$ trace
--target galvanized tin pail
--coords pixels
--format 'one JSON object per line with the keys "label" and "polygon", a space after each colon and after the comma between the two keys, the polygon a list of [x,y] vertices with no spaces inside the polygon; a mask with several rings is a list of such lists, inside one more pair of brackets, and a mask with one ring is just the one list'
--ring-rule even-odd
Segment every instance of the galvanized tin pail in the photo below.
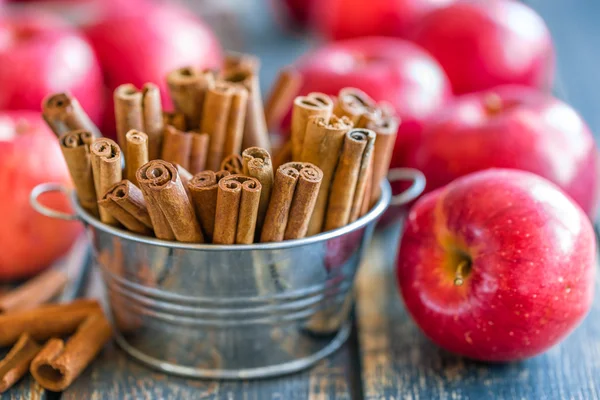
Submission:
{"label": "galvanized tin pail", "polygon": [[44,193],[53,191],[70,192],[60,185],[48,183],[37,186],[31,193],[31,204],[38,212],[51,217],[72,220],[79,219],[88,227],[93,247],[95,264],[101,268],[118,344],[131,356],[159,370],[188,377],[237,379],[274,376],[300,370],[311,365],[339,348],[349,335],[350,327],[348,316],[352,303],[353,281],[365,248],[369,243],[377,219],[391,202],[402,204],[411,201],[424,190],[424,176],[418,171],[407,169],[393,170],[392,178],[412,181],[412,186],[392,200],[389,183],[383,182],[381,198],[368,214],[343,228],[298,240],[247,245],[189,244],[165,241],[138,235],[103,224],[80,207],[75,196],[71,194],[75,215],[69,215],[46,208],[37,199]]}

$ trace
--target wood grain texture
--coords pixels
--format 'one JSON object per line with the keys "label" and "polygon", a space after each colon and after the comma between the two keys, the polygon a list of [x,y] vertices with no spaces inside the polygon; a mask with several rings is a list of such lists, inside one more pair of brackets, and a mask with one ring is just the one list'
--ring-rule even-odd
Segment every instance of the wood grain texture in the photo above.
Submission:
{"label": "wood grain texture", "polygon": [[450,354],[440,349],[422,335],[405,311],[396,288],[393,264],[400,230],[398,226],[376,236],[367,256],[367,262],[360,269],[357,285],[357,312],[364,393],[365,399],[550,399],[600,399],[600,282],[596,280],[596,294],[591,312],[579,328],[563,342],[542,355],[522,362],[492,365],[470,361]]}

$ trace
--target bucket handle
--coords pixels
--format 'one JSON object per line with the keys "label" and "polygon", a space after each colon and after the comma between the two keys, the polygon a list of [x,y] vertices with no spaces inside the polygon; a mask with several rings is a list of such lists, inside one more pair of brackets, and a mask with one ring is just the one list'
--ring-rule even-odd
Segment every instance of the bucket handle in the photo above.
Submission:
{"label": "bucket handle", "polygon": [[418,170],[410,168],[394,168],[389,170],[387,177],[390,183],[400,181],[412,181],[411,186],[401,193],[393,196],[390,203],[391,206],[399,206],[404,205],[414,200],[421,195],[425,188],[426,180],[424,174]]}
{"label": "bucket handle", "polygon": [[70,214],[54,210],[45,206],[38,201],[39,196],[46,193],[55,192],[60,192],[70,198],[72,190],[59,183],[48,182],[50,183],[45,183],[39,184],[30,192],[30,204],[37,212],[48,217],[69,221],[77,220],[80,218],[75,214]]}

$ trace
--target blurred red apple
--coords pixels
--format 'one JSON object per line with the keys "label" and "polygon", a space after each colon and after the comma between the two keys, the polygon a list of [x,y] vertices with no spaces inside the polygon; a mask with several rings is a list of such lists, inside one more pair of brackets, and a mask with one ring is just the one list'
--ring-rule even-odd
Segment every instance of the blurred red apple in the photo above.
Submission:
{"label": "blurred red apple", "polygon": [[411,166],[422,171],[427,179],[427,192],[440,187],[463,175],[492,167],[521,169],[535,173],[555,183],[576,201],[590,217],[594,216],[597,208],[600,185],[599,162],[598,153],[592,136],[584,121],[570,106],[550,96],[522,86],[503,86],[487,91],[462,96],[431,120],[420,141],[412,150]]}
{"label": "blurred red apple", "polygon": [[406,37],[416,23],[430,11],[449,4],[456,0],[320,0],[315,2],[312,12],[314,26],[319,33],[329,39],[336,40],[367,36],[383,36]]}
{"label": "blurred red apple", "polygon": [[[40,215],[30,206],[29,197],[31,190],[40,183],[51,182],[63,183],[67,187],[71,185],[71,180],[56,137],[49,130],[37,112],[27,111],[0,112],[0,189],[0,245],[2,249],[0,253],[0,280],[19,279],[33,275],[49,265],[67,251],[81,230],[81,224],[74,222],[66,222]],[[40,198],[45,205],[53,209],[69,212],[68,200],[63,194],[47,194]]]}
{"label": "blurred red apple", "polygon": [[442,65],[449,77],[455,94],[459,94],[487,89],[502,84],[520,84],[547,90],[552,84],[554,72],[554,52],[550,34],[542,18],[526,5],[521,2],[513,0],[480,1],[458,2],[445,8],[434,11],[425,16],[411,36],[413,40],[431,53]]}
{"label": "blurred red apple", "polygon": [[[155,5],[147,4],[143,11],[134,13],[126,12],[113,14],[85,28],[85,32],[96,52],[103,68],[106,82],[111,93],[119,84],[130,83],[140,87],[147,82],[152,82],[160,86],[164,106],[170,106],[165,79],[167,73],[178,67],[190,65],[200,68],[211,68],[219,66],[222,60],[222,51],[216,38],[209,28],[188,10],[172,4],[162,3]],[[114,133],[114,107],[107,107],[103,132],[107,134]]]}
{"label": "blurred red apple", "polygon": [[42,100],[48,93],[67,91],[75,95],[94,122],[99,122],[103,110],[103,87],[100,67],[92,49],[86,39],[65,22],[50,14],[29,10],[28,11],[0,14],[0,110],[21,110],[26,109],[39,111]]}
{"label": "blurred red apple", "polygon": [[406,307],[417,324],[429,338],[446,350],[475,359],[487,361],[506,361],[524,359],[541,353],[560,341],[576,327],[591,307],[595,282],[595,237],[591,223],[581,209],[550,182],[533,174],[521,171],[493,169],[468,175],[420,199],[411,210],[400,246],[397,270],[399,284]]}

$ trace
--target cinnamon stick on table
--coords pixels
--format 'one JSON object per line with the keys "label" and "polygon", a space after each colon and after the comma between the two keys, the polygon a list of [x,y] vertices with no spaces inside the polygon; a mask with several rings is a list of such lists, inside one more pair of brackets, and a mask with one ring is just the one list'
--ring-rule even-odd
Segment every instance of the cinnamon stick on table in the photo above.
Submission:
{"label": "cinnamon stick on table", "polygon": [[313,235],[321,232],[325,221],[325,217],[330,191],[331,184],[338,161],[339,155],[341,151],[346,133],[351,129],[352,125],[347,117],[339,118],[333,115],[329,121],[322,118],[311,118],[307,127],[303,150],[300,159],[303,162],[309,162],[320,168],[323,172],[323,176],[314,210],[311,217],[308,230],[308,235]]}
{"label": "cinnamon stick on table", "polygon": [[332,112],[339,117],[345,116],[349,118],[356,127],[361,118],[361,116],[376,107],[376,102],[363,91],[355,88],[348,87],[340,90]]}
{"label": "cinnamon stick on table", "polygon": [[27,332],[33,339],[42,341],[52,337],[60,337],[72,333],[77,327],[90,313],[100,311],[100,306],[97,301],[88,299],[82,299],[64,304],[57,304],[43,305],[31,310],[10,312],[0,314],[0,347],[9,346],[16,342],[19,337],[22,333]]}
{"label": "cinnamon stick on table", "polygon": [[167,240],[177,240],[183,242],[197,243],[205,241],[195,215],[193,207],[182,182],[176,167],[171,163],[161,160],[153,160],[143,166],[138,170],[137,177],[139,184],[147,204],[154,231],[157,238]]}
{"label": "cinnamon stick on table", "polygon": [[309,123],[310,117],[320,117],[328,122],[333,113],[333,102],[330,97],[324,93],[311,93],[306,96],[300,96],[295,98],[292,110],[291,130],[290,137],[292,145],[292,160],[300,160],[304,147],[305,137]]}
{"label": "cinnamon stick on table", "polygon": [[167,111],[163,111],[163,126],[171,125],[177,129],[185,132],[187,128],[184,114],[179,112]]}
{"label": "cinnamon stick on table", "polygon": [[118,144],[123,148],[125,154],[128,152],[125,145],[127,132],[133,129],[138,131],[142,131],[148,135],[148,155],[150,160],[155,159],[159,157],[162,144],[163,128],[163,119],[160,92],[157,86],[151,83],[146,83],[140,91],[133,84],[123,84],[116,88],[114,92],[115,115],[116,123]]}
{"label": "cinnamon stick on table", "polygon": [[232,175],[237,174],[242,174],[243,171],[242,158],[239,154],[232,154],[224,158],[220,166],[220,170],[224,170],[230,172]]}
{"label": "cinnamon stick on table", "polygon": [[70,131],[77,130],[84,130],[88,131],[96,138],[102,136],[97,126],[93,123],[76,98],[68,93],[58,93],[47,96],[42,103],[42,114],[43,118],[54,133],[59,137]]}
{"label": "cinnamon stick on table", "polygon": [[346,134],[342,150],[331,186],[326,215],[324,230],[326,231],[342,227],[349,224],[353,206],[357,208],[355,216],[359,213],[362,204],[369,165],[375,140],[375,132],[365,129],[353,129]]}
{"label": "cinnamon stick on table", "polygon": [[100,208],[110,215],[129,230],[136,233],[147,235],[151,235],[153,231],[153,227],[148,210],[146,202],[140,189],[128,180],[123,180],[109,188],[104,197],[98,201]]}
{"label": "cinnamon stick on table", "polygon": [[269,202],[271,195],[274,178],[273,166],[269,152],[265,149],[257,147],[249,147],[242,154],[243,174],[255,178],[260,182],[262,187],[256,225],[256,232],[261,233]]}
{"label": "cinnamon stick on table", "polygon": [[20,336],[18,340],[8,353],[3,360],[0,361],[0,393],[4,392],[14,385],[17,382],[29,371],[30,363],[39,352],[41,350],[41,346],[36,342],[26,333],[25,333]]}
{"label": "cinnamon stick on table", "polygon": [[[121,157],[121,151],[119,147],[113,140],[105,138],[101,138],[95,140],[90,147],[92,168],[93,170],[95,190],[97,195],[100,199],[104,197],[110,187],[122,180]],[[111,225],[117,225],[116,219],[102,209],[99,209],[100,219],[102,222]]]}
{"label": "cinnamon stick on table", "polygon": [[135,185],[137,184],[136,172],[140,167],[149,161],[148,148],[148,136],[143,132],[134,130],[130,130],[125,136],[127,150],[125,154],[126,178]]}
{"label": "cinnamon stick on table", "polygon": [[[275,242],[283,240],[286,236],[290,239],[303,237],[306,233],[308,222],[314,206],[314,199],[319,189],[319,184],[322,177],[322,171],[317,167],[309,163],[290,162],[279,167],[275,175],[274,184],[261,235],[261,242]],[[301,185],[297,185],[300,180],[306,181]]]}
{"label": "cinnamon stick on table", "polygon": [[65,272],[54,269],[48,269],[23,284],[17,288],[6,293],[0,296],[0,312],[4,313],[8,312],[26,310],[34,308],[49,301],[61,292],[68,281],[68,277]]}
{"label": "cinnamon stick on table", "polygon": [[34,378],[43,388],[53,391],[63,391],[75,380],[100,351],[112,336],[112,330],[110,324],[102,312],[96,312],[87,317],[74,334],[65,344],[62,339],[56,338],[50,339],[31,362],[30,370]]}
{"label": "cinnamon stick on table", "polygon": [[90,131],[82,130],[75,130],[66,133],[61,136],[59,142],[64,157],[76,190],[77,197],[82,207],[95,216],[98,216],[98,212],[97,199],[89,147],[94,138]]}
{"label": "cinnamon stick on table", "polygon": [[213,72],[209,70],[200,70],[193,67],[184,67],[171,71],[167,76],[167,83],[170,95],[176,110],[184,115],[188,129],[194,129],[199,128],[203,115],[203,105],[206,93],[208,89],[214,86],[215,82],[215,77]]}
{"label": "cinnamon stick on table", "polygon": [[256,220],[260,198],[261,184],[257,179],[240,175],[229,175],[219,181],[215,214],[215,222],[213,238],[213,243],[218,244],[249,244],[253,243],[255,234]]}
{"label": "cinnamon stick on table", "polygon": [[215,216],[218,187],[218,183],[221,178],[229,175],[229,171],[221,171],[217,173],[210,171],[204,171],[195,175],[188,184],[188,188],[190,192],[195,211],[205,236],[207,242],[212,242],[215,223]]}
{"label": "cinnamon stick on table", "polygon": [[265,115],[268,131],[273,132],[279,127],[286,114],[292,105],[295,98],[299,91],[302,84],[302,77],[300,73],[292,67],[281,69],[265,104]]}

